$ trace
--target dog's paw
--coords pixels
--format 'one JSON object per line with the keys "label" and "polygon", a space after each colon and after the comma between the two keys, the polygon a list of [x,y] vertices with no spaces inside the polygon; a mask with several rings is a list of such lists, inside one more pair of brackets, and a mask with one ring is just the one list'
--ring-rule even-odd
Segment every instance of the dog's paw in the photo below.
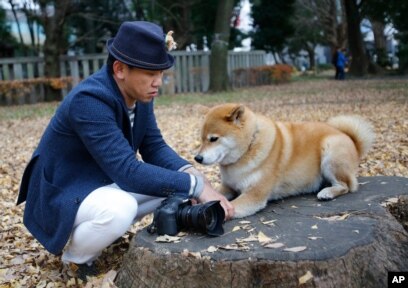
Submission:
{"label": "dog's paw", "polygon": [[327,201],[331,200],[335,198],[335,194],[334,196],[331,190],[330,192],[330,190],[326,188],[324,189],[317,194],[317,198],[322,201]]}

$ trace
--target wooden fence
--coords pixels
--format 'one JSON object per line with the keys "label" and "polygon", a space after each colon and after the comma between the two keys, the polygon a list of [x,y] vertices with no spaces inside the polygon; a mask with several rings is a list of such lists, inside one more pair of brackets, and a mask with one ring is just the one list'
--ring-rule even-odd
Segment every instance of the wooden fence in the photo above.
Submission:
{"label": "wooden fence", "polygon": [[[171,53],[175,58],[175,66],[165,72],[163,79],[162,93],[167,94],[196,92],[204,92],[208,90],[209,84],[209,74],[210,52],[199,51],[195,52],[179,51],[174,51]],[[10,93],[0,90],[0,104],[18,104],[39,102],[44,99],[44,88],[40,81],[34,81],[32,80],[44,78],[44,59],[41,57],[25,57],[21,58],[16,58],[0,59],[0,85],[6,81],[23,82],[27,81],[31,83],[38,83],[26,92],[24,97],[17,96],[18,93]],[[92,55],[72,56],[60,56],[61,77],[69,80],[65,86],[61,90],[63,96],[67,94],[69,90],[83,79],[100,69],[106,61],[108,54],[90,54]],[[265,65],[265,51],[234,52],[230,51],[228,57],[228,70],[230,81],[234,85],[234,71],[238,69],[243,69]]]}

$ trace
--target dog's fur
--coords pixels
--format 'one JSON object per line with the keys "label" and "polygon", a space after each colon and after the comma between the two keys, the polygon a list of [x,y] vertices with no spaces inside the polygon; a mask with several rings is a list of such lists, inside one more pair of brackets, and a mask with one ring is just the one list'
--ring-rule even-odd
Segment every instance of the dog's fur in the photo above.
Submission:
{"label": "dog's fur", "polygon": [[[255,213],[264,208],[269,200],[274,200],[293,195],[320,191],[316,196],[321,200],[329,200],[346,193],[357,191],[358,187],[356,176],[360,160],[367,152],[373,144],[375,136],[371,124],[357,116],[340,116],[329,119],[328,123],[314,122],[274,122],[269,118],[255,113],[245,106],[238,104],[224,104],[211,108],[206,115],[201,132],[201,146],[198,153],[195,157],[196,161],[205,165],[219,164],[222,183],[220,191],[229,199],[235,198],[232,202],[235,209],[235,218],[244,217]],[[323,184],[328,184],[321,191]]]}

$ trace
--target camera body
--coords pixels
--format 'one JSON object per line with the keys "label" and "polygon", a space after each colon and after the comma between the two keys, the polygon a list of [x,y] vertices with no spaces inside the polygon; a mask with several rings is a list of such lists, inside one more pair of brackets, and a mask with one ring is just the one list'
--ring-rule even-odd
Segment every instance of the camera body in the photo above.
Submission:
{"label": "camera body", "polygon": [[156,233],[160,235],[165,235],[175,236],[181,229],[188,228],[201,231],[211,236],[221,236],[224,232],[222,225],[225,217],[224,209],[221,206],[219,201],[212,201],[202,204],[192,205],[191,201],[188,199],[177,197],[169,197],[162,201],[159,207],[155,209],[153,222],[147,229],[149,233]]}

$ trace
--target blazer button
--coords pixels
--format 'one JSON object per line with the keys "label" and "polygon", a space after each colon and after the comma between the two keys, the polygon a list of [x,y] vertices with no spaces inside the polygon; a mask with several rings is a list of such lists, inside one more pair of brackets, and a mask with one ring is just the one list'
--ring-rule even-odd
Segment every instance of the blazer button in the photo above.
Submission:
{"label": "blazer button", "polygon": [[81,202],[80,198],[78,196],[75,200],[76,205],[77,204],[80,204]]}

